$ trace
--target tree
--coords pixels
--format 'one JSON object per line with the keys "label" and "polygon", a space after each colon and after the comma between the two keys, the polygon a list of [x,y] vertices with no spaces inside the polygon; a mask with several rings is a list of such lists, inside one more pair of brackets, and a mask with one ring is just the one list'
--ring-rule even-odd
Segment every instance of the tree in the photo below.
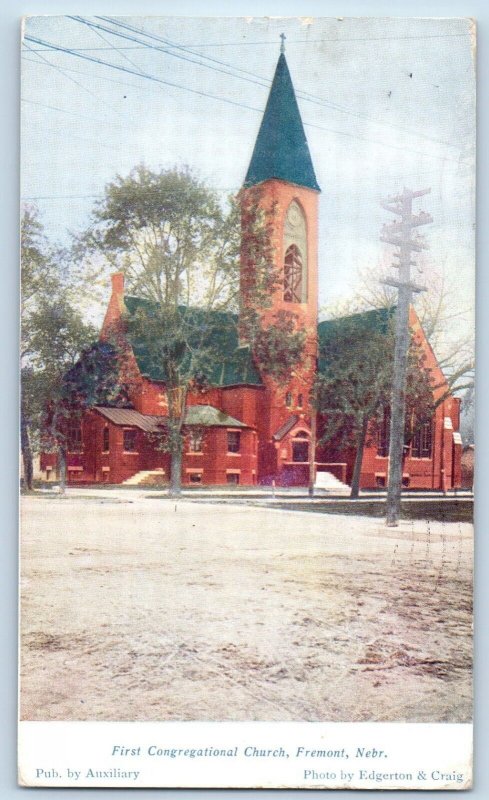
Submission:
{"label": "tree", "polygon": [[21,448],[24,470],[24,483],[28,489],[32,490],[33,468],[33,449],[38,450],[42,421],[49,395],[48,363],[54,360],[50,357],[46,360],[49,344],[57,323],[67,312],[66,302],[60,303],[62,280],[59,255],[48,245],[37,209],[32,206],[25,206],[21,221],[21,400],[20,406],[21,428]]}
{"label": "tree", "polygon": [[[232,197],[224,207],[216,194],[185,169],[153,172],[139,165],[126,177],[119,176],[106,187],[105,198],[96,206],[91,227],[81,243],[88,258],[102,255],[109,267],[124,271],[129,292],[141,299],[137,311],[126,318],[127,336],[135,348],[144,348],[146,361],[158,367],[166,387],[167,415],[159,446],[171,455],[171,494],[179,494],[181,487],[181,463],[188,393],[208,386],[216,363],[220,360],[223,336],[235,335],[238,327],[240,340],[247,343],[257,364],[277,380],[283,380],[300,356],[305,335],[295,329],[293,315],[284,313],[276,316],[270,324],[264,326],[260,310],[268,305],[278,278],[272,259],[271,223],[260,204],[260,191],[248,192],[246,202]],[[240,302],[240,254],[251,268],[244,289],[244,302]],[[280,351],[280,364],[276,357]]]}
{"label": "tree", "polygon": [[61,486],[64,491],[66,472],[66,449],[68,420],[85,409],[112,396],[120,397],[122,390],[118,383],[117,348],[109,343],[90,345],[96,336],[95,328],[85,322],[70,298],[70,286],[65,274],[62,255],[48,244],[36,209],[29,207],[24,210],[21,225],[21,266],[22,288],[21,323],[21,446],[24,469],[24,482],[27,489],[32,490],[33,466],[33,449],[51,449],[57,452]]}
{"label": "tree", "polygon": [[[419,254],[417,258],[420,276],[419,281],[427,285],[427,291],[417,294],[413,298],[417,313],[425,334],[437,357],[437,361],[447,381],[445,398],[449,394],[462,394],[472,389],[474,385],[474,337],[471,328],[471,309],[460,308],[456,284],[451,286],[445,275],[443,265],[434,265],[426,255]],[[390,261],[359,270],[356,293],[342,313],[365,311],[378,308],[391,308],[396,303],[396,290],[384,282],[385,278],[392,277]],[[339,316],[340,309],[329,309],[329,313]],[[465,319],[468,324],[461,326]]]}
{"label": "tree", "polygon": [[[394,343],[393,314],[385,310],[378,310],[330,321],[320,326],[319,355],[319,367],[313,391],[314,404],[324,420],[320,443],[333,442],[340,447],[355,450],[355,457],[351,488],[351,498],[358,497],[364,449],[389,404],[392,383]],[[434,409],[432,377],[424,365],[424,358],[416,342],[412,339],[408,361],[408,373],[406,397],[408,428],[406,432],[406,442],[410,440],[420,425],[431,418]]]}
{"label": "tree", "polygon": [[68,350],[58,352],[56,358],[51,362],[53,351],[50,347],[44,363],[46,369],[40,376],[44,382],[46,395],[48,399],[43,419],[42,443],[45,450],[53,449],[57,452],[61,491],[65,490],[66,478],[67,455],[73,423],[77,426],[81,424],[83,413],[97,405],[127,406],[129,402],[129,384],[121,381],[121,371],[119,365],[121,354],[117,344],[107,341],[99,341],[82,348],[82,342],[87,340],[90,329],[84,325],[80,330],[77,324],[78,320],[67,310],[64,324],[61,328],[61,332],[74,347],[73,356],[67,359]]}
{"label": "tree", "polygon": [[[22,377],[25,416],[38,441],[45,448],[57,450],[61,489],[64,490],[66,473],[66,430],[67,420],[71,412],[65,379],[67,372],[75,366],[84,348],[94,337],[95,331],[90,325],[85,324],[81,317],[61,295],[39,300],[34,311],[29,314],[29,327],[30,331],[28,359],[24,367]],[[30,488],[26,479],[26,485]]]}
{"label": "tree", "polygon": [[21,222],[21,339],[20,346],[21,368],[21,393],[20,412],[21,434],[21,448],[24,472],[24,481],[27,488],[32,490],[33,470],[33,459],[31,437],[32,420],[35,414],[35,393],[29,392],[27,380],[31,375],[32,368],[28,363],[31,347],[32,330],[29,324],[29,319],[36,297],[50,278],[49,262],[46,253],[46,242],[42,233],[42,226],[38,218],[37,210],[32,207],[25,207]]}

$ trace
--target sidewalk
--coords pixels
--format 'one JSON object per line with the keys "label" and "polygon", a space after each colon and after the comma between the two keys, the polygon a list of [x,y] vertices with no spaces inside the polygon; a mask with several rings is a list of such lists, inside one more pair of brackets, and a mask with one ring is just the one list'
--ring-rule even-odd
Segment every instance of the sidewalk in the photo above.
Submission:
{"label": "sidewalk", "polygon": [[[299,500],[314,503],[359,503],[385,500],[388,492],[381,490],[365,490],[360,492],[359,498],[352,500],[347,496],[335,494],[323,489],[316,489],[312,498],[305,487],[257,487],[228,489],[219,487],[195,489],[183,488],[180,497],[187,499],[229,499],[257,501],[261,500],[265,501],[278,500],[282,503],[295,503]],[[169,498],[168,489],[164,487],[92,486],[66,487],[66,497],[94,497],[102,499],[136,499]],[[408,491],[402,493],[403,501],[416,502],[436,499],[440,502],[458,500],[473,501],[473,492],[466,490],[452,490],[444,494],[439,491]],[[40,494],[50,494],[58,491],[59,487],[54,483],[52,487],[45,487],[36,491]]]}

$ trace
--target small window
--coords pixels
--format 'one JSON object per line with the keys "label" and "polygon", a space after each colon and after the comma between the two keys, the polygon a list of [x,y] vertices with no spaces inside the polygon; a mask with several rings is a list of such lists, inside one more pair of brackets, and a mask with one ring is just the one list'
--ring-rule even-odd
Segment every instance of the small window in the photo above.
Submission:
{"label": "small window", "polygon": [[234,485],[239,485],[239,481],[240,475],[237,473],[227,473],[227,484]]}
{"label": "small window", "polygon": [[202,482],[202,474],[200,473],[190,473],[189,476],[189,482],[193,484],[201,484]]}
{"label": "small window", "polygon": [[136,430],[132,429],[125,429],[123,432],[123,448],[125,452],[136,452]]}
{"label": "small window", "polygon": [[377,488],[385,488],[386,484],[386,480],[385,476],[378,476],[378,474],[375,478],[375,483]]}
{"label": "small window", "polygon": [[303,397],[302,393],[299,393],[298,395],[297,402],[297,406],[298,408],[302,408],[303,404]]}
{"label": "small window", "polygon": [[294,441],[292,443],[292,461],[296,463],[303,463],[308,462],[309,458],[309,442],[303,438],[302,440]]}
{"label": "small window", "polygon": [[110,428],[106,427],[103,430],[103,452],[109,452],[110,438],[109,429]]}
{"label": "small window", "polygon": [[68,480],[68,482],[73,482],[78,480],[82,478],[83,472],[82,468],[78,469],[74,469],[68,468],[67,476]]}
{"label": "small window", "polygon": [[82,451],[82,427],[80,421],[76,420],[77,421],[70,421],[68,426],[67,447],[68,451],[72,453],[78,453]]}
{"label": "small window", "polygon": [[285,396],[285,404],[287,408],[290,408],[292,404],[292,393],[289,391],[288,391]]}
{"label": "small window", "polygon": [[200,430],[191,430],[188,437],[188,449],[190,453],[202,453],[203,434]]}
{"label": "small window", "polygon": [[410,484],[410,480],[409,476],[403,476],[402,479],[402,487],[404,488],[408,488]]}
{"label": "small window", "polygon": [[228,431],[227,436],[228,453],[240,453],[240,431]]}

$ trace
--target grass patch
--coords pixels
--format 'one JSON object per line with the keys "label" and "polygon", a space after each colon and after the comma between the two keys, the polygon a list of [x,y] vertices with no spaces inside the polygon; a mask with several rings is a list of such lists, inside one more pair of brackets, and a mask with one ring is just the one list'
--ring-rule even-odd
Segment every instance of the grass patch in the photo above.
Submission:
{"label": "grass patch", "polygon": [[[437,500],[404,501],[401,505],[401,518],[409,520],[428,520],[450,522],[473,522],[473,502],[467,499]],[[313,513],[350,515],[383,518],[386,512],[385,500],[374,500],[366,502],[345,501],[339,500],[333,503],[288,502],[287,504],[275,501],[272,507],[295,511],[305,511]]]}

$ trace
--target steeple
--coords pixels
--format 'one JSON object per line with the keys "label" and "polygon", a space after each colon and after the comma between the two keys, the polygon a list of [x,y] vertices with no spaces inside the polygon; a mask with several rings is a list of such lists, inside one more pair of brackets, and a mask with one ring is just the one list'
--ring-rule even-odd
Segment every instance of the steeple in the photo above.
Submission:
{"label": "steeple", "polygon": [[292,82],[284,53],[284,36],[283,34],[280,54],[267,103],[244,184],[245,187],[255,185],[271,178],[279,179],[301,186],[320,191],[315,174]]}

